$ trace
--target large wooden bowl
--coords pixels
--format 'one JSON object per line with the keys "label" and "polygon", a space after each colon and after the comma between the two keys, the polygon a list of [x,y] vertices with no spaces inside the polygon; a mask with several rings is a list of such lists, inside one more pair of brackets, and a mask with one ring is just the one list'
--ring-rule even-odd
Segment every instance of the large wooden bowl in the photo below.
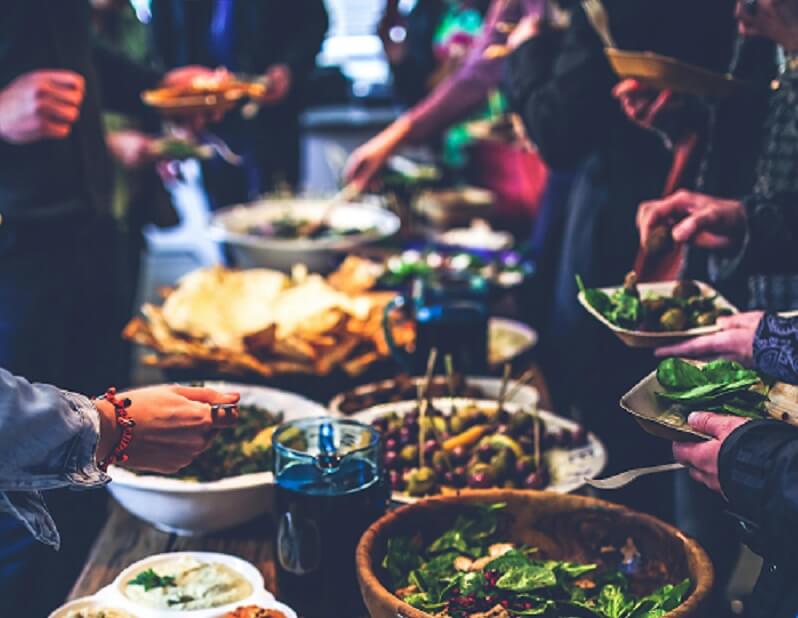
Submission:
{"label": "large wooden bowl", "polygon": [[657,584],[676,583],[689,576],[694,586],[685,602],[663,618],[703,617],[705,603],[713,585],[714,571],[709,558],[700,546],[677,529],[654,518],[605,501],[587,497],[531,491],[507,490],[481,490],[462,493],[458,496],[437,497],[397,509],[378,520],[363,535],[356,552],[356,562],[361,591],[371,618],[431,618],[427,614],[402,602],[387,589],[382,580],[381,564],[389,538],[421,531],[425,542],[429,542],[451,526],[462,504],[505,502],[512,521],[509,537],[513,542],[538,547],[543,557],[585,563],[593,561],[602,547],[609,544],[620,547],[631,536],[644,559],[662,560],[668,569],[668,579]]}

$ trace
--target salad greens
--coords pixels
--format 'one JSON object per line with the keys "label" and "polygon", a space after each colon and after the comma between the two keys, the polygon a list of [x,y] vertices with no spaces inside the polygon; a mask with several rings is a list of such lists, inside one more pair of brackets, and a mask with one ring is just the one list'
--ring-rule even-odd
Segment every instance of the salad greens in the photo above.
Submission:
{"label": "salad greens", "polygon": [[420,535],[389,539],[382,565],[388,582],[395,594],[413,607],[442,618],[476,618],[480,617],[511,618],[526,616],[539,616],[543,618],[658,618],[680,605],[690,590],[690,579],[664,586],[642,598],[630,592],[630,580],[618,569],[596,564],[578,564],[538,557],[536,549],[501,542],[503,503],[488,506],[474,505],[456,519],[453,526],[425,547]]}
{"label": "salad greens", "polygon": [[633,329],[637,328],[643,320],[643,310],[641,301],[636,289],[632,291],[625,286],[619,289],[610,296],[601,290],[593,288],[586,288],[580,275],[576,276],[579,289],[584,295],[588,304],[594,308],[611,322],[619,327]]}
{"label": "salad greens", "polygon": [[145,591],[148,591],[155,588],[175,586],[175,577],[171,576],[160,576],[151,568],[140,573],[133,579],[128,582],[129,585],[138,585],[143,586]]}
{"label": "salad greens", "polygon": [[754,418],[759,418],[765,415],[764,403],[767,398],[767,388],[757,372],[745,368],[737,362],[725,360],[716,360],[701,366],[676,358],[668,358],[660,362],[656,375],[658,381],[666,390],[657,393],[657,397],[661,400],[686,407],[690,410],[703,410]]}
{"label": "salad greens", "polygon": [[718,317],[730,314],[730,309],[717,306],[715,297],[704,296],[700,287],[694,281],[681,281],[675,284],[669,296],[649,292],[642,296],[637,285],[637,275],[631,271],[626,277],[623,286],[610,294],[596,288],[587,288],[578,274],[576,278],[579,289],[587,303],[614,325],[626,329],[656,332],[674,332],[714,325]]}

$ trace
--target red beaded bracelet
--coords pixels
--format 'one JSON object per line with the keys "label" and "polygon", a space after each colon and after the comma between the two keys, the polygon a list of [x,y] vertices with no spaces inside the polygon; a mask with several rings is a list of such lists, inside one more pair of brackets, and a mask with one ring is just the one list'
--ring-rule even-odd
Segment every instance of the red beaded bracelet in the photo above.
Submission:
{"label": "red beaded bracelet", "polygon": [[133,429],[137,423],[129,416],[126,409],[130,407],[132,403],[130,399],[126,398],[120,401],[116,396],[117,390],[112,386],[107,389],[106,393],[97,398],[107,401],[113,405],[117,424],[122,428],[122,433],[119,441],[110,454],[98,463],[99,470],[106,472],[109,466],[118,463],[124,463],[128,460],[128,456],[125,452],[131,443],[133,436]]}

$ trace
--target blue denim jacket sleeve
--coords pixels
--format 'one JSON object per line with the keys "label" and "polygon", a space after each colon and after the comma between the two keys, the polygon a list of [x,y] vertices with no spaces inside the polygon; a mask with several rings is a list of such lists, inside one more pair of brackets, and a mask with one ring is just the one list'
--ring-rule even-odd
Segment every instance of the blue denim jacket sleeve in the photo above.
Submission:
{"label": "blue denim jacket sleeve", "polygon": [[96,465],[95,454],[99,433],[99,415],[87,397],[63,391],[50,385],[32,384],[0,368],[0,510],[18,517],[38,540],[57,547],[59,543],[58,533],[41,497],[40,491],[64,487],[89,488],[102,486],[110,480]]}

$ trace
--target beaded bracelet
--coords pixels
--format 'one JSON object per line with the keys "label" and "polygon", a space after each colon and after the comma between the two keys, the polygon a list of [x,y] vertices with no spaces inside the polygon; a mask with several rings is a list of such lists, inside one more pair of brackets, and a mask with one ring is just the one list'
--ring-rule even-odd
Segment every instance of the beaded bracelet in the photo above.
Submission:
{"label": "beaded bracelet", "polygon": [[105,394],[97,398],[103,400],[107,401],[113,405],[117,424],[122,428],[122,433],[119,441],[110,454],[98,463],[98,466],[101,471],[106,472],[109,466],[118,463],[124,463],[129,459],[126,451],[132,441],[133,435],[133,429],[137,423],[129,416],[126,409],[130,407],[132,403],[130,399],[126,398],[120,401],[116,396],[117,390],[113,386],[108,388]]}

